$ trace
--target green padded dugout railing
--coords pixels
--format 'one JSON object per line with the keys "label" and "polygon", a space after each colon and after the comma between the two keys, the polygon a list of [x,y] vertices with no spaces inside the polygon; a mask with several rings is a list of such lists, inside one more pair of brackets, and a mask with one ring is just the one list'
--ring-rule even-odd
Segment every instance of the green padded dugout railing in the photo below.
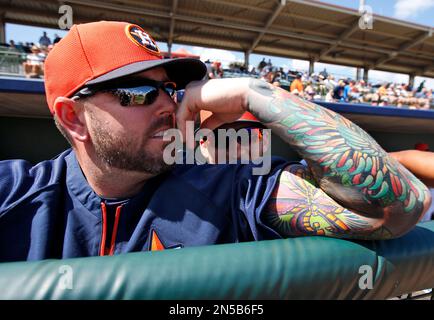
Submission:
{"label": "green padded dugout railing", "polygon": [[[0,299],[7,299],[382,299],[422,289],[434,287],[434,221],[420,224],[402,238],[385,241],[350,241],[320,237],[308,237],[280,240],[221,245],[154,252],[132,253],[110,257],[97,257],[31,262],[0,263]],[[370,271],[372,270],[372,289],[368,288]]]}

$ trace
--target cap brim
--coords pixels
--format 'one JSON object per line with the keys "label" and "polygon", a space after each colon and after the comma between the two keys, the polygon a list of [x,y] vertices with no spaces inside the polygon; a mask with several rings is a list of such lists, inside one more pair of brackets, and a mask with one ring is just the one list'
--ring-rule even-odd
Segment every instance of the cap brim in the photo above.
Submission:
{"label": "cap brim", "polygon": [[210,123],[206,121],[202,122],[199,128],[195,130],[195,134],[198,130],[202,129],[206,129],[213,130],[219,128],[224,125],[228,125],[228,126],[241,123],[247,127],[248,126],[262,128],[268,128],[259,121],[249,120],[247,120],[240,119],[229,123],[214,122]]}
{"label": "cap brim", "polygon": [[178,89],[183,89],[186,85],[192,81],[203,79],[206,74],[206,65],[198,59],[188,58],[176,58],[174,59],[163,59],[143,61],[138,62],[127,65],[114,70],[92,80],[86,83],[86,85],[93,85],[120,78],[137,73],[152,69],[158,67],[164,67],[170,80],[176,82]]}

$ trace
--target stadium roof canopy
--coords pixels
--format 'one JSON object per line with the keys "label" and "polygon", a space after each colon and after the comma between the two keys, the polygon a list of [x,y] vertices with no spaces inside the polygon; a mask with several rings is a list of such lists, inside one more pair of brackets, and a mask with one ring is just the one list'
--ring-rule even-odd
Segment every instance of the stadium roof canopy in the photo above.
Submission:
{"label": "stadium roof canopy", "polygon": [[70,5],[73,9],[74,23],[78,23],[101,20],[116,20],[129,21],[140,25],[151,33],[157,41],[225,49],[252,53],[285,57],[371,69],[402,73],[418,76],[434,77],[434,40],[432,26],[424,26],[375,15],[372,29],[362,29],[359,24],[361,17],[358,11],[315,1],[297,0],[136,0],[64,0],[60,1],[36,0],[0,0],[0,11],[2,11],[3,23],[8,22],[58,28],[59,6],[63,4]]}

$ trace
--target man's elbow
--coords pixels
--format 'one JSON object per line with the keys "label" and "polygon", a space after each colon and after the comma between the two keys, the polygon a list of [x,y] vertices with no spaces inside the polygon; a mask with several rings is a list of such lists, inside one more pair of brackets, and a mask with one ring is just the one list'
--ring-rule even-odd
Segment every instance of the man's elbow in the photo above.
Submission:
{"label": "man's elbow", "polygon": [[396,210],[392,207],[388,208],[385,212],[385,218],[384,222],[383,227],[388,230],[390,234],[387,239],[398,238],[406,234],[414,228],[419,221],[423,218],[430,206],[432,201],[430,192],[428,188],[425,188],[419,191],[422,192],[423,196],[418,198],[414,204],[412,211]]}

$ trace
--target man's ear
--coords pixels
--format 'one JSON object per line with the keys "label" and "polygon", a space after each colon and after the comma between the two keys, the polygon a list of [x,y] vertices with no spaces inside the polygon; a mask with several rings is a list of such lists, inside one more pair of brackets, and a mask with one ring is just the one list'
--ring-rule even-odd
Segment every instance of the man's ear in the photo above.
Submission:
{"label": "man's ear", "polygon": [[64,97],[59,97],[55,100],[53,108],[59,122],[62,126],[69,134],[72,138],[82,142],[86,141],[89,137],[88,130],[85,122],[85,118],[83,114],[84,110],[82,106],[78,107],[76,102],[74,100]]}

